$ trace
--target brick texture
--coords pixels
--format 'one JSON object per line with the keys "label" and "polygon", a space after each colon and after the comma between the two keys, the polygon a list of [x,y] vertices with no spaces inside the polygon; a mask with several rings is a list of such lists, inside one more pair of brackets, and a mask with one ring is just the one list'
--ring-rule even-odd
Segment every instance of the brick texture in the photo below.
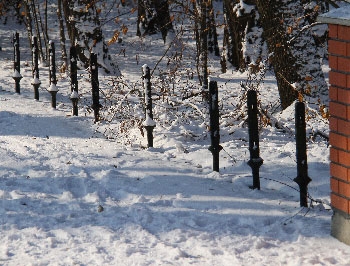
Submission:
{"label": "brick texture", "polygon": [[341,180],[346,181],[350,181],[348,178],[349,169],[341,165],[331,162],[330,167],[330,173],[332,177]]}
{"label": "brick texture", "polygon": [[336,148],[332,147],[330,149],[330,160],[335,163],[339,163],[338,150]]}
{"label": "brick texture", "polygon": [[346,57],[337,57],[337,70],[339,71],[350,72],[350,58]]}
{"label": "brick texture", "polygon": [[330,86],[329,89],[329,97],[331,101],[338,101],[338,88],[336,87]]}
{"label": "brick texture", "polygon": [[336,38],[337,40],[338,36],[338,25],[332,24],[330,24],[329,27],[329,38]]}
{"label": "brick texture", "polygon": [[331,84],[338,87],[346,88],[347,84],[347,75],[344,73],[342,73],[334,71],[330,71],[329,74],[329,80],[330,84]]}
{"label": "brick texture", "polygon": [[330,144],[334,147],[347,151],[348,151],[348,138],[345,136],[332,132],[330,132],[329,136]]}
{"label": "brick texture", "polygon": [[[337,119],[337,128],[338,129],[334,130],[341,134],[350,137],[350,121],[341,119]],[[332,128],[331,129],[332,131]]]}
{"label": "brick texture", "polygon": [[331,195],[331,201],[332,207],[336,208],[346,213],[349,213],[349,207],[350,201],[347,199],[339,195],[332,192]]}
{"label": "brick texture", "polygon": [[336,71],[338,68],[338,57],[334,55],[330,54],[332,55],[329,55],[328,61],[329,63],[329,67],[334,71]]}
{"label": "brick texture", "polygon": [[337,102],[330,102],[329,105],[329,109],[331,116],[344,119],[347,119],[347,106],[344,104]]}
{"label": "brick texture", "polygon": [[332,117],[330,117],[329,120],[329,125],[330,129],[336,132],[338,131],[338,118]]}
{"label": "brick texture", "polygon": [[344,196],[348,198],[350,198],[350,183],[340,181],[338,182],[339,188],[338,186],[339,192],[339,194]]}
{"label": "brick texture", "polygon": [[330,129],[329,139],[331,147],[330,148],[330,177],[331,199],[332,207],[350,215],[350,27],[341,25],[329,25],[329,38],[328,45],[329,59],[329,66],[331,70],[329,73],[329,84],[330,82],[329,95],[330,101],[329,105],[330,117],[329,123]]}
{"label": "brick texture", "polygon": [[338,151],[338,162],[343,165],[347,167],[350,167],[350,152],[339,150]]}
{"label": "brick texture", "polygon": [[350,41],[350,27],[341,25],[338,25],[338,36],[337,38],[341,40],[348,41]]}
{"label": "brick texture", "polygon": [[339,180],[335,179],[336,178],[332,178],[330,179],[330,183],[331,191],[333,191],[335,193],[339,193]]}
{"label": "brick texture", "polygon": [[330,54],[337,55],[346,56],[347,54],[347,47],[346,43],[338,40],[332,40],[332,39],[328,41],[328,51]]}
{"label": "brick texture", "polygon": [[[341,103],[343,103],[349,105],[350,105],[350,91],[349,89],[345,89],[339,88],[337,90],[337,101]],[[350,63],[349,61],[349,65],[350,67]]]}

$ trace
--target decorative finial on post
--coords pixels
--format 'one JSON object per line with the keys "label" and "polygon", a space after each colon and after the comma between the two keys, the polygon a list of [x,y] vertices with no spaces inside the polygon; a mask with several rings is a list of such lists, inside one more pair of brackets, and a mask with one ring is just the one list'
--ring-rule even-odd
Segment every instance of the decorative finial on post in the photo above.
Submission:
{"label": "decorative finial on post", "polygon": [[15,81],[15,92],[19,94],[20,94],[20,80],[22,79],[22,75],[20,73],[20,59],[19,40],[19,34],[17,31],[13,36],[14,55],[14,73],[12,77]]}
{"label": "decorative finial on post", "polygon": [[153,129],[155,128],[156,124],[154,120],[153,121],[152,101],[151,84],[150,80],[151,76],[150,73],[150,69],[146,64],[142,66],[143,75],[142,76],[144,89],[145,111],[145,120],[143,123],[143,125],[147,132],[148,147],[153,147]]}
{"label": "decorative finial on post", "polygon": [[56,74],[55,55],[55,47],[53,42],[51,41],[49,41],[49,74],[50,86],[48,90],[52,97],[52,101],[51,102],[52,108],[56,109],[56,98],[58,90],[57,85],[56,87],[57,81]]}
{"label": "decorative finial on post", "polygon": [[37,38],[38,37],[34,36],[32,38],[32,68],[33,74],[32,72],[33,79],[31,83],[33,85],[34,91],[34,98],[37,100],[39,100],[39,89],[41,82],[39,78],[39,71],[38,62],[39,58],[38,49],[38,43]]}
{"label": "decorative finial on post", "polygon": [[72,112],[73,116],[78,116],[78,104],[79,98],[78,89],[77,70],[77,55],[76,48],[75,46],[71,46],[70,51],[70,63],[71,67],[70,71],[71,81],[71,93],[70,98],[72,102],[73,108]]}
{"label": "decorative finial on post", "polygon": [[252,168],[253,182],[253,186],[250,188],[260,190],[260,186],[259,167],[263,164],[263,160],[260,156],[259,139],[258,120],[257,99],[257,92],[254,90],[249,90],[247,94],[248,121],[249,143],[250,159],[247,164]]}

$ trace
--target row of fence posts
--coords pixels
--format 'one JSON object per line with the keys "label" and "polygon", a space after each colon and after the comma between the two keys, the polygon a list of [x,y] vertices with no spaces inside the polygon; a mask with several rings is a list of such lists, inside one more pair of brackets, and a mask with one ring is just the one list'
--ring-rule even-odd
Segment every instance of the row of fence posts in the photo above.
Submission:
{"label": "row of fence posts", "polygon": [[[297,177],[293,180],[299,185],[300,197],[300,206],[307,207],[307,196],[308,192],[307,187],[311,180],[308,174],[307,158],[306,139],[305,107],[304,102],[297,102],[295,106],[295,124],[296,146],[297,172]],[[248,90],[247,94],[248,128],[250,159],[248,163],[252,170],[253,182],[252,189],[260,189],[260,179],[259,170],[264,160],[260,157],[259,138],[258,119],[257,92],[254,90]],[[211,144],[209,148],[213,157],[213,171],[219,172],[219,154],[222,148],[220,144],[219,112],[218,101],[218,87],[216,81],[209,81],[209,102],[210,124],[210,132]],[[153,119],[150,69],[147,65],[143,65],[142,70],[142,75],[144,90],[145,114],[145,120],[142,125],[146,129],[147,135],[148,147],[153,147],[153,130],[156,125]],[[95,123],[99,121],[99,112],[101,105],[99,101],[99,85],[97,55],[93,51],[90,56],[91,85],[92,89],[92,108],[94,112]],[[73,107],[73,115],[78,116],[78,101],[79,97],[78,92],[77,67],[77,53],[76,49],[73,45],[70,49],[71,83],[71,93],[70,97]],[[50,40],[49,47],[49,74],[50,86],[48,90],[52,96],[52,107],[56,109],[56,95],[58,91],[56,85],[57,83],[55,61],[55,48],[54,43]],[[32,38],[33,78],[34,98],[39,101],[39,87],[41,83],[39,77],[37,36]],[[13,38],[14,52],[14,76],[16,93],[20,94],[20,81],[22,77],[20,73],[20,63],[19,34],[15,33]]]}
{"label": "row of fence posts", "polygon": [[[72,46],[70,49],[70,68],[71,90],[70,99],[72,102],[72,112],[73,116],[78,116],[78,105],[79,97],[78,90],[77,67],[77,54],[76,47]],[[94,111],[95,122],[99,121],[99,111],[101,106],[99,102],[99,90],[98,69],[97,56],[93,51],[90,56],[91,83],[92,87],[92,108]],[[58,90],[57,85],[55,54],[55,47],[54,42],[50,41],[49,44],[49,86],[48,91],[51,95],[51,107],[56,109],[57,95]],[[34,99],[39,101],[39,88],[41,84],[39,73],[39,65],[38,42],[37,37],[33,35],[32,42],[32,76],[33,78],[31,83],[34,90]],[[14,73],[12,77],[15,81],[15,92],[20,95],[20,82],[23,77],[20,73],[20,60],[19,37],[19,33],[17,32],[13,35],[14,57]]]}
{"label": "row of fence posts", "polygon": [[[295,107],[295,128],[296,148],[297,170],[297,177],[293,179],[299,185],[300,199],[300,206],[307,207],[308,185],[311,181],[311,179],[308,175],[307,155],[306,138],[305,107],[304,102],[296,102]],[[263,163],[263,159],[260,157],[259,138],[258,117],[257,92],[254,90],[248,90],[247,95],[248,128],[250,159],[247,164],[252,168],[253,184],[250,188],[260,190],[260,180],[259,171],[260,167]],[[219,134],[219,116],[217,100],[218,102],[218,91],[216,81],[211,81],[209,85],[209,91],[210,97],[209,101],[210,121],[210,125],[211,145],[209,149],[213,155],[213,171],[219,171],[219,152],[221,148],[219,144],[220,137]]]}
{"label": "row of fence posts", "polygon": [[[300,197],[300,206],[307,207],[307,199],[308,191],[307,186],[311,180],[308,174],[306,138],[305,107],[304,102],[297,102],[295,105],[295,125],[296,147],[297,171],[297,177],[293,180],[299,185]],[[258,108],[257,91],[251,89],[247,91],[248,134],[249,136],[249,145],[250,159],[247,164],[252,168],[253,184],[250,188],[260,190],[260,177],[259,170],[263,163],[263,159],[260,157],[259,136]],[[219,172],[219,154],[222,149],[220,142],[219,113],[218,98],[218,87],[216,81],[209,81],[209,94],[210,132],[211,144],[209,148],[213,157],[213,171]],[[147,131],[148,147],[153,147],[153,129],[156,125],[153,121],[151,92],[150,71],[148,65],[143,65],[143,75],[145,94],[145,109],[146,119],[143,124]],[[146,121],[151,118],[151,123]]]}
{"label": "row of fence posts", "polygon": [[[153,147],[153,130],[156,125],[153,119],[152,105],[151,84],[150,80],[151,78],[150,70],[148,66],[144,64],[142,78],[144,82],[145,108],[145,116],[146,118],[143,125],[147,132],[148,147]],[[91,108],[93,109],[94,113],[95,122],[98,122],[100,118],[99,112],[101,107],[99,93],[99,86],[98,69],[97,54],[93,51],[90,55],[90,64],[92,95],[92,104]],[[70,68],[71,90],[70,98],[72,102],[73,109],[72,112],[73,116],[78,116],[78,104],[79,96],[78,92],[77,65],[77,51],[75,46],[70,47]],[[49,44],[49,79],[50,85],[48,90],[52,97],[51,106],[56,109],[56,99],[58,90],[57,85],[55,54],[55,47],[54,42],[50,41]],[[32,75],[33,79],[31,83],[34,89],[34,98],[39,101],[39,89],[41,82],[39,78],[39,66],[38,41],[36,36],[33,36],[32,41]],[[16,93],[20,94],[20,81],[22,77],[20,73],[20,61],[19,38],[19,33],[17,32],[13,35],[14,57],[14,73],[13,78],[15,81],[15,89]]]}

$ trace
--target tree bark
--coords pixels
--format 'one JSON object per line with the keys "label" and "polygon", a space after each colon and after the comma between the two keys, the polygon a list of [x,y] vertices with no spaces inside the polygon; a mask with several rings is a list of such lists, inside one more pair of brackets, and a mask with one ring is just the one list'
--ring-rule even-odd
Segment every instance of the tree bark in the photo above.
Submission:
{"label": "tree bark", "polygon": [[300,77],[300,82],[296,84],[296,88],[300,93],[315,96],[320,93],[325,93],[329,91],[323,73],[321,64],[323,57],[325,57],[327,53],[326,48],[326,35],[327,29],[326,25],[318,25],[312,26],[316,21],[318,15],[327,11],[326,3],[322,3],[317,0],[300,0],[296,1],[290,0],[283,0],[285,8],[284,11],[284,22],[288,40],[292,53],[296,60],[296,64],[298,68],[298,73]]}
{"label": "tree bark", "polygon": [[30,7],[26,0],[24,3],[25,15],[25,23],[27,31],[29,46],[30,44],[30,50],[32,50],[32,39],[33,35],[32,20],[30,9]]}
{"label": "tree bark", "polygon": [[[138,15],[137,36],[151,35],[160,32],[165,43],[168,31],[173,29],[171,17],[170,18],[169,4],[167,0],[138,0]],[[144,31],[145,32],[141,33],[140,24]]]}
{"label": "tree bark", "polygon": [[218,41],[218,35],[216,30],[215,13],[213,6],[212,0],[209,0],[208,3],[208,28],[208,51],[211,53],[215,52],[214,53],[215,56],[220,56]]}
{"label": "tree bark", "polygon": [[[225,21],[224,36],[224,46],[227,53],[227,60],[238,70],[244,71],[246,67],[252,60],[254,61],[253,57],[261,57],[261,52],[256,48],[251,51],[247,51],[244,54],[242,42],[246,42],[246,47],[257,40],[250,40],[249,34],[254,26],[256,26],[256,0],[246,0],[242,1],[238,0],[223,0],[223,8]],[[259,46],[261,43],[254,43],[255,46]]]}
{"label": "tree bark", "polygon": [[90,53],[94,50],[98,58],[98,65],[105,70],[106,74],[121,75],[117,65],[113,61],[108,51],[108,47],[104,40],[103,33],[100,26],[99,13],[96,3],[89,0],[62,0],[64,13],[69,37],[71,44],[76,46],[78,57],[84,68],[88,68],[89,64]]}
{"label": "tree bark", "polygon": [[283,26],[283,14],[278,10],[281,10],[283,5],[282,1],[276,0],[257,0],[257,5],[260,16],[261,23],[264,31],[263,36],[267,43],[270,54],[270,61],[274,69],[278,87],[281,104],[282,108],[284,109],[291,105],[297,97],[297,92],[292,85],[293,83],[302,81],[298,72],[298,68],[294,57],[288,44],[285,30]]}
{"label": "tree bark", "polygon": [[[38,46],[40,58],[40,60],[42,63],[46,61],[46,57],[44,56],[44,52],[43,52],[41,35],[40,24],[39,26],[40,22],[41,24],[40,15],[37,9],[37,4],[36,6],[35,0],[31,0],[31,9],[34,20],[34,24],[36,33],[38,38]],[[45,44],[46,46],[46,43]]]}
{"label": "tree bark", "polygon": [[68,59],[66,45],[65,46],[66,39],[64,27],[64,22],[62,14],[62,0],[58,0],[57,5],[58,5],[57,12],[58,19],[59,23],[59,30],[60,40],[61,54],[62,62],[63,62],[61,71],[62,70],[67,70],[68,66]]}
{"label": "tree bark", "polygon": [[200,0],[199,5],[201,11],[200,12],[200,44],[201,42],[200,49],[200,56],[202,68],[202,73],[201,77],[202,81],[202,92],[205,100],[208,100],[207,96],[208,92],[208,29],[207,18],[208,4],[208,0]]}

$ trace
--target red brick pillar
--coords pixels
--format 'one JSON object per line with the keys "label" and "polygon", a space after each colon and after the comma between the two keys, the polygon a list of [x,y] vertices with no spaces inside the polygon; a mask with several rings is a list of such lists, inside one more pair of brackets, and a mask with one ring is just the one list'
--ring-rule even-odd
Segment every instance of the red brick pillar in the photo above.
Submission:
{"label": "red brick pillar", "polygon": [[[330,73],[329,74],[329,81],[330,85],[329,90],[330,104],[329,102],[330,120],[330,170],[331,204],[334,212],[332,218],[331,235],[343,242],[350,245],[350,18],[342,18],[339,14],[339,10],[337,9],[319,17],[319,21],[324,22],[329,24],[329,36],[328,45]],[[350,7],[348,12],[350,15]]]}

